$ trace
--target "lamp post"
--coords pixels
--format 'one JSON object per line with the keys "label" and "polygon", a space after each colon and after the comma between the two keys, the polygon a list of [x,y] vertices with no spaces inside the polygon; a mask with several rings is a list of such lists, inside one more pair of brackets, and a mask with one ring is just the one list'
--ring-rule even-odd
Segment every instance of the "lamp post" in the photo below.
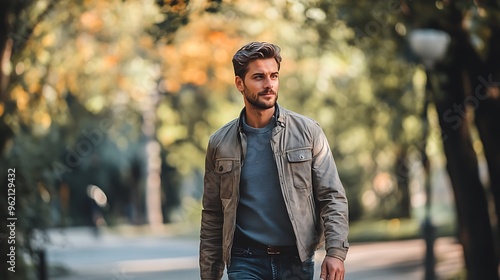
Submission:
{"label": "lamp post", "polygon": [[444,31],[433,29],[415,29],[409,33],[409,43],[412,50],[422,61],[426,69],[426,74],[427,78],[426,85],[425,101],[421,116],[423,125],[422,141],[420,149],[422,161],[425,173],[425,216],[422,229],[426,247],[425,259],[424,263],[425,271],[424,280],[436,280],[435,267],[434,242],[435,240],[435,228],[432,222],[431,215],[431,201],[430,164],[426,151],[428,131],[427,109],[430,101],[429,93],[432,89],[432,85],[431,81],[435,63],[444,58],[450,41],[450,36]]}
{"label": "lamp post", "polygon": [[433,29],[415,29],[409,33],[409,38],[408,38],[411,50],[420,58],[421,58],[427,70],[433,70],[436,62],[443,59],[446,53],[449,44],[451,40],[449,34],[441,30]]}

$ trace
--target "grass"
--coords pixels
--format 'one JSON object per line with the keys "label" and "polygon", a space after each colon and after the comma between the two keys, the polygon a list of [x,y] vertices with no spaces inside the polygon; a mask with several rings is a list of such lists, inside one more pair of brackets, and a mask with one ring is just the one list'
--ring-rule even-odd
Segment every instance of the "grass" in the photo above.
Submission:
{"label": "grass", "polygon": [[[351,223],[350,227],[349,242],[371,242],[380,241],[403,240],[409,239],[422,238],[422,225],[421,221],[414,219],[392,219],[388,220],[364,220]],[[435,237],[452,236],[455,234],[454,229],[454,225],[450,223],[435,226]]]}

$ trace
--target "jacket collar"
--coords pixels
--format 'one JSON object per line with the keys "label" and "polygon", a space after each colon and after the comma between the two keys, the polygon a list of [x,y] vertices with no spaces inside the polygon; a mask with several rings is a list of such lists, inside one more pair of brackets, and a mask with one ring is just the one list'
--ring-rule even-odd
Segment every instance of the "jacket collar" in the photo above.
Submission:
{"label": "jacket collar", "polygon": [[[275,105],[275,106],[274,118],[276,119],[276,123],[278,126],[285,127],[284,118],[280,111],[280,107],[277,102]],[[244,107],[240,113],[238,121],[238,132],[242,132],[243,126],[243,117],[245,113],[246,109],[246,107]]]}

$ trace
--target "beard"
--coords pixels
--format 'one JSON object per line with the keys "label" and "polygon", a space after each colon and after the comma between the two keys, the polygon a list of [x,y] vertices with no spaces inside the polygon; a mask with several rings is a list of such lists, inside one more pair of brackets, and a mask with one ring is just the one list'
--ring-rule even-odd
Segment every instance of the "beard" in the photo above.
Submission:
{"label": "beard", "polygon": [[[278,99],[278,93],[272,90],[267,90],[258,93],[254,96],[250,96],[250,95],[244,93],[245,98],[248,102],[250,104],[256,108],[261,109],[269,109],[274,107]],[[269,93],[272,93],[275,97],[275,98],[272,102],[270,101],[268,102],[259,100],[259,96]]]}

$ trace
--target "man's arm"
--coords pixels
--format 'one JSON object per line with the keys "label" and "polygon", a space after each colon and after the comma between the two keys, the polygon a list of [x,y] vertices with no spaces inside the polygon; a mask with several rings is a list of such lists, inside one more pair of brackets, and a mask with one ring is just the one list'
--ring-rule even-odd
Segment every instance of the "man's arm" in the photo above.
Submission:
{"label": "man's arm", "polygon": [[223,219],[222,204],[220,198],[220,178],[214,171],[215,164],[212,155],[213,151],[209,143],[205,163],[205,171],[204,182],[203,205],[200,235],[200,257],[199,261],[200,267],[200,275],[202,280],[221,280],[224,269],[224,263],[222,257],[222,235]]}
{"label": "man's arm", "polygon": [[320,215],[324,224],[325,246],[327,256],[333,257],[342,261],[345,260],[349,245],[347,240],[349,231],[348,220],[348,204],[344,188],[340,180],[334,160],[327,140],[322,130],[319,125],[314,128],[318,130],[314,139],[313,152],[313,167],[312,165],[314,193]]}

